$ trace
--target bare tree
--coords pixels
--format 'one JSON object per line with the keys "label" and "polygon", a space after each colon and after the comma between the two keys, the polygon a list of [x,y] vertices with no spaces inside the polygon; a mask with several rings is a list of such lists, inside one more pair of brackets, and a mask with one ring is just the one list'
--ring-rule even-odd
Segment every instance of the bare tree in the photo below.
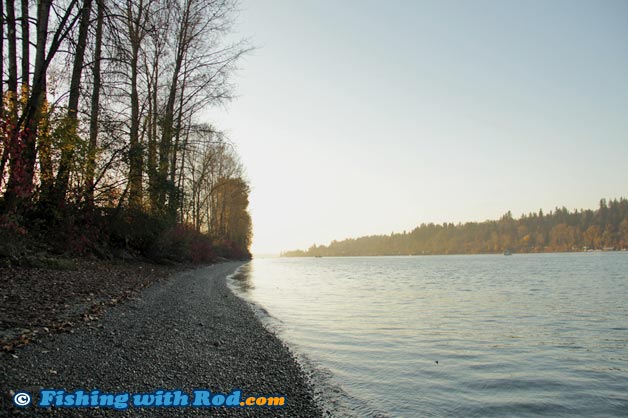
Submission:
{"label": "bare tree", "polygon": [[139,57],[142,42],[146,35],[146,28],[148,23],[149,13],[149,2],[145,4],[143,0],[139,1],[135,7],[130,0],[127,0],[127,17],[128,33],[131,49],[129,58],[131,91],[130,97],[131,103],[131,114],[129,139],[130,143],[129,152],[129,201],[131,206],[136,207],[141,206],[142,196],[142,183],[143,153],[142,146],[140,142],[140,101],[138,89]]}
{"label": "bare tree", "polygon": [[78,38],[74,55],[70,85],[67,112],[68,125],[65,140],[65,145],[62,149],[60,161],[54,189],[54,201],[56,205],[60,205],[64,200],[67,191],[70,172],[74,159],[75,143],[78,139],[77,131],[78,123],[77,117],[80,94],[80,88],[83,66],[91,15],[92,0],[84,0],[81,7]]}
{"label": "bare tree", "polygon": [[[29,203],[32,195],[36,161],[36,144],[38,128],[45,102],[47,75],[47,71],[52,60],[55,56],[64,40],[68,37],[78,18],[76,11],[77,0],[71,0],[63,10],[52,33],[52,39],[48,42],[50,15],[53,0],[40,0],[37,5],[36,39],[35,61],[32,86],[22,112],[15,123],[10,141],[11,145],[10,174],[4,198],[6,207],[11,211],[15,211],[21,203]],[[14,47],[14,36],[9,42],[10,50],[10,67],[16,67],[16,62],[13,62]],[[16,68],[10,71],[10,89],[16,86],[17,79]],[[15,20],[12,16],[13,26],[10,32],[15,30],[14,26]],[[7,1],[7,5],[13,6],[12,1]]]}
{"label": "bare tree", "polygon": [[159,150],[158,178],[162,188],[157,195],[156,207],[163,212],[167,199],[170,216],[173,216],[178,206],[178,192],[175,186],[179,147],[186,145],[180,143],[184,120],[192,120],[192,115],[208,104],[220,102],[229,98],[230,87],[227,82],[227,74],[235,62],[246,50],[241,43],[224,48],[222,44],[222,36],[230,27],[232,23],[230,17],[235,7],[235,2],[228,0],[183,0],[181,4],[175,1],[174,14],[177,29],[173,40],[174,58],[164,113],[162,117],[162,132]]}
{"label": "bare tree", "polygon": [[4,19],[0,29],[1,75],[6,68],[6,78],[0,82],[0,93],[7,92],[3,105],[5,137],[0,164],[0,216],[7,212],[19,214],[32,207],[42,216],[59,224],[69,209],[76,208],[95,215],[99,207],[115,208],[113,213],[131,213],[163,219],[167,225],[191,222],[195,229],[222,240],[235,240],[230,228],[240,228],[238,210],[243,206],[238,193],[248,193],[242,167],[233,149],[219,132],[199,120],[200,110],[230,100],[232,88],[228,78],[237,60],[247,49],[244,43],[225,44],[225,35],[231,26],[236,0],[37,0],[20,0],[21,12],[16,18],[15,0],[4,0],[0,7]]}
{"label": "bare tree", "polygon": [[94,181],[96,162],[96,157],[98,130],[101,82],[101,66],[104,18],[104,0],[97,0],[97,14],[96,29],[94,43],[95,49],[93,57],[93,82],[90,109],[89,140],[87,155],[86,175],[85,186],[85,199],[86,203],[89,207],[93,206],[94,200],[94,189],[95,185]]}

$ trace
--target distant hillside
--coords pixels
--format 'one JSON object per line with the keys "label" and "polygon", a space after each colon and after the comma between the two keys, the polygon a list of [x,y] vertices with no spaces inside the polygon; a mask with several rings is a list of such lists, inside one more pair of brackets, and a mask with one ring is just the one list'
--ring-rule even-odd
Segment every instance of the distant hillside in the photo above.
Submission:
{"label": "distant hillside", "polygon": [[597,210],[576,210],[571,212],[564,207],[544,214],[542,210],[514,219],[509,211],[500,219],[481,222],[431,224],[423,224],[409,232],[370,236],[331,242],[328,246],[312,246],[306,251],[299,250],[284,252],[281,256],[357,256],[390,255],[455,254],[500,253],[507,249],[516,252],[558,252],[569,251],[625,249],[628,245],[628,199],[622,198],[608,201],[601,199]]}

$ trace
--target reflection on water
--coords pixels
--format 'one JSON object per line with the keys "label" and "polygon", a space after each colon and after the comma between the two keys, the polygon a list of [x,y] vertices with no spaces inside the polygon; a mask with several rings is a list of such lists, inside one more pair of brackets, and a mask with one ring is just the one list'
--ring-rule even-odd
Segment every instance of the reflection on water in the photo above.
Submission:
{"label": "reflection on water", "polygon": [[252,264],[248,263],[239,268],[234,274],[230,276],[230,284],[234,290],[240,293],[247,293],[255,288],[254,287],[250,273],[252,269]]}
{"label": "reflection on water", "polygon": [[609,416],[626,416],[628,402],[628,253],[577,254],[492,256],[376,257],[363,258],[261,259],[248,264],[229,280],[233,290],[264,309],[259,315],[316,370],[325,398],[337,416]]}

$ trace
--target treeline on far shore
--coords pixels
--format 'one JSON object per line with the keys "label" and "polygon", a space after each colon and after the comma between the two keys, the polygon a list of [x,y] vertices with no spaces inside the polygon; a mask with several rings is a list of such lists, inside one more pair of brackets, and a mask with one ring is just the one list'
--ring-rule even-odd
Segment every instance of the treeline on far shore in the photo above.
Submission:
{"label": "treeline on far shore", "polygon": [[628,247],[628,200],[624,198],[609,200],[601,199],[597,210],[576,210],[570,211],[564,207],[555,209],[546,214],[541,210],[537,213],[530,213],[515,220],[509,211],[500,219],[481,222],[431,224],[422,224],[410,232],[394,233],[390,235],[378,235],[334,241],[327,245],[314,245],[305,251],[299,250],[284,252],[283,256],[293,257],[304,256],[359,256],[394,255],[461,254],[500,253],[506,250],[523,253],[546,252],[562,252],[596,250],[620,250]]}
{"label": "treeline on far shore", "polygon": [[18,262],[34,254],[139,259],[207,262],[221,258],[250,258],[251,225],[248,209],[249,185],[233,143],[207,119],[208,109],[226,104],[234,93],[230,77],[240,57],[249,49],[245,42],[233,42],[228,36],[237,14],[237,0],[170,0],[138,1],[134,0],[20,1],[8,0],[0,4],[0,52],[0,238],[0,264]]}

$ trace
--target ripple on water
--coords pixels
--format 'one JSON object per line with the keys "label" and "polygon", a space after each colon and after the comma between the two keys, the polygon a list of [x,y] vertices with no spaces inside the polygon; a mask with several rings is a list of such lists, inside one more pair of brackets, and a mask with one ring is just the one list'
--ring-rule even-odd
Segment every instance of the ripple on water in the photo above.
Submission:
{"label": "ripple on water", "polygon": [[628,329],[625,325],[628,315],[628,253],[597,254],[554,254],[502,256],[451,256],[294,259],[255,259],[229,280],[234,291],[261,308],[258,314],[286,340],[313,375],[319,397],[336,416],[453,417],[550,416],[554,417],[591,416],[625,416],[628,409]]}

